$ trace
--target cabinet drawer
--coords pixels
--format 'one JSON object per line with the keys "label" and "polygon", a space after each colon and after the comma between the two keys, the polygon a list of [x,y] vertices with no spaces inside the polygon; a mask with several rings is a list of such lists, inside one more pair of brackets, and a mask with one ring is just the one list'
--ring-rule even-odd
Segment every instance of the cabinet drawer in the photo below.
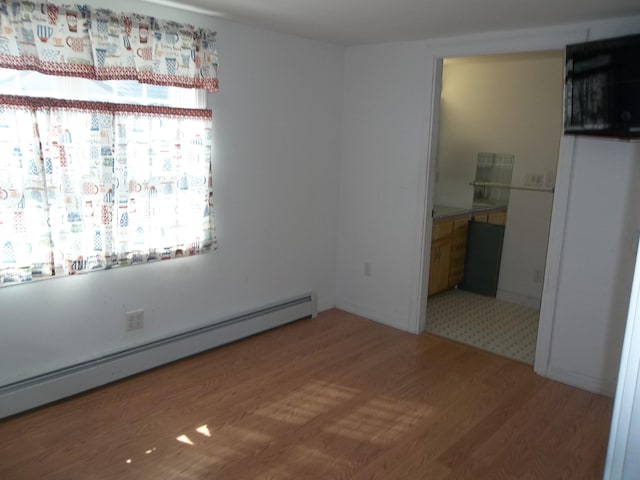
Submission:
{"label": "cabinet drawer", "polygon": [[432,232],[432,241],[447,237],[452,233],[453,227],[453,222],[449,221],[440,221],[438,222],[434,222]]}
{"label": "cabinet drawer", "polygon": [[488,223],[492,224],[501,225],[505,225],[506,223],[506,211],[498,211],[500,212],[490,213],[488,217]]}

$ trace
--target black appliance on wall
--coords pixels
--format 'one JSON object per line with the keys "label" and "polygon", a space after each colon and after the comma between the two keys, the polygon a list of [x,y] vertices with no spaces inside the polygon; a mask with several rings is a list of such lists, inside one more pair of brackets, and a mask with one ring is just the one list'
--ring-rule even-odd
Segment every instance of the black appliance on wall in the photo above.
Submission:
{"label": "black appliance on wall", "polygon": [[587,135],[620,138],[640,138],[640,34],[570,45],[566,46],[565,109],[564,133],[569,134]]}

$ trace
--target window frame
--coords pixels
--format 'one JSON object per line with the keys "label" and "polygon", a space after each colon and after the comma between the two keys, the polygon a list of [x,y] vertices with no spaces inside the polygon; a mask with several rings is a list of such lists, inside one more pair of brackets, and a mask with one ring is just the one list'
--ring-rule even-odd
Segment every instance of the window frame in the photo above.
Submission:
{"label": "window frame", "polygon": [[[180,117],[185,111],[192,110],[191,115],[198,115],[197,110],[206,110],[207,95],[205,90],[143,84],[133,80],[110,80],[104,81],[70,77],[49,76],[35,72],[18,70],[0,69],[0,85],[5,80],[13,80],[13,88],[4,88],[0,86],[0,94],[7,99],[14,98],[11,102],[20,97],[30,99],[37,103],[49,105],[69,103],[108,104],[108,109],[123,107],[124,111],[142,109],[156,108],[170,115],[173,110]],[[13,272],[20,279],[4,281],[6,264],[0,264],[0,288],[59,277],[55,272],[52,276],[42,274],[36,275],[36,264],[32,263],[29,267],[21,267],[17,265]],[[139,262],[133,257],[122,262],[122,257],[115,257],[114,267],[128,265],[150,263],[154,260],[161,260],[183,256],[183,250],[177,250],[168,257],[164,251],[156,256],[149,255],[147,261]],[[211,243],[204,238],[195,238],[199,242],[203,242],[209,246],[201,250],[190,252],[184,251],[184,256],[189,256],[195,253],[205,253],[216,249],[215,226],[212,213],[210,213],[209,221],[211,236]],[[78,273],[85,273],[92,270],[84,267],[76,267],[72,263],[62,276],[74,275]],[[128,82],[139,85],[143,95],[137,96],[126,95]],[[43,87],[37,90],[25,88],[25,83],[32,79],[34,74],[37,80],[41,80]],[[105,95],[93,95],[89,91],[92,84],[108,87]],[[204,158],[208,157],[209,171],[209,185],[211,185],[213,144]],[[165,89],[167,94],[165,98],[158,98],[148,94],[155,89]],[[211,186],[206,202],[209,212],[212,206]],[[53,264],[56,271],[60,265],[57,261]],[[21,271],[27,268],[31,271],[27,274]],[[110,267],[94,271],[102,271],[112,268]],[[212,132],[208,138],[213,142]],[[208,117],[212,116],[209,110]]]}
{"label": "window frame", "polygon": [[[33,97],[44,97],[68,100],[93,101],[138,105],[159,106],[179,108],[206,108],[206,91],[202,89],[194,89],[141,83],[136,80],[96,80],[77,77],[52,76],[29,70],[17,70],[0,68],[0,94]],[[35,90],[24,86],[33,79],[43,83],[43,88]],[[91,87],[109,87],[112,93],[98,94]],[[158,88],[166,91],[166,99],[149,94]],[[126,90],[139,86],[141,95],[126,95]],[[13,85],[2,85],[2,81],[12,81]]]}

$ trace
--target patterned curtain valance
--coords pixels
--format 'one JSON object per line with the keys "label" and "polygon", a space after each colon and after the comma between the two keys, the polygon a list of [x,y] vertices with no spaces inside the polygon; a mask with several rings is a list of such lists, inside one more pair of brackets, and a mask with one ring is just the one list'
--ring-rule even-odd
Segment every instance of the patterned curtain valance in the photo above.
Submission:
{"label": "patterned curtain valance", "polygon": [[101,80],[136,80],[143,83],[218,91],[218,59],[216,47],[216,32],[144,15],[115,13],[104,9],[95,9],[82,5],[59,5],[47,2],[0,0],[0,67],[22,70],[32,70],[51,75],[73,76]]}

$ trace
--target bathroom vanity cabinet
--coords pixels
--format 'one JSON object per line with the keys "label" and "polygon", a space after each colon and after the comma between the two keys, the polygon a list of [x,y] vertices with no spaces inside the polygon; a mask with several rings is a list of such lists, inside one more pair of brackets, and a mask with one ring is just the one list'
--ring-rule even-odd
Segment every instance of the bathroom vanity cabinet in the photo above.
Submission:
{"label": "bathroom vanity cabinet", "polygon": [[428,294],[430,296],[452,288],[461,283],[464,277],[464,272],[467,244],[468,222],[472,220],[476,221],[502,225],[506,224],[506,209],[470,210],[447,211],[443,213],[434,212],[430,257],[430,264]]}

